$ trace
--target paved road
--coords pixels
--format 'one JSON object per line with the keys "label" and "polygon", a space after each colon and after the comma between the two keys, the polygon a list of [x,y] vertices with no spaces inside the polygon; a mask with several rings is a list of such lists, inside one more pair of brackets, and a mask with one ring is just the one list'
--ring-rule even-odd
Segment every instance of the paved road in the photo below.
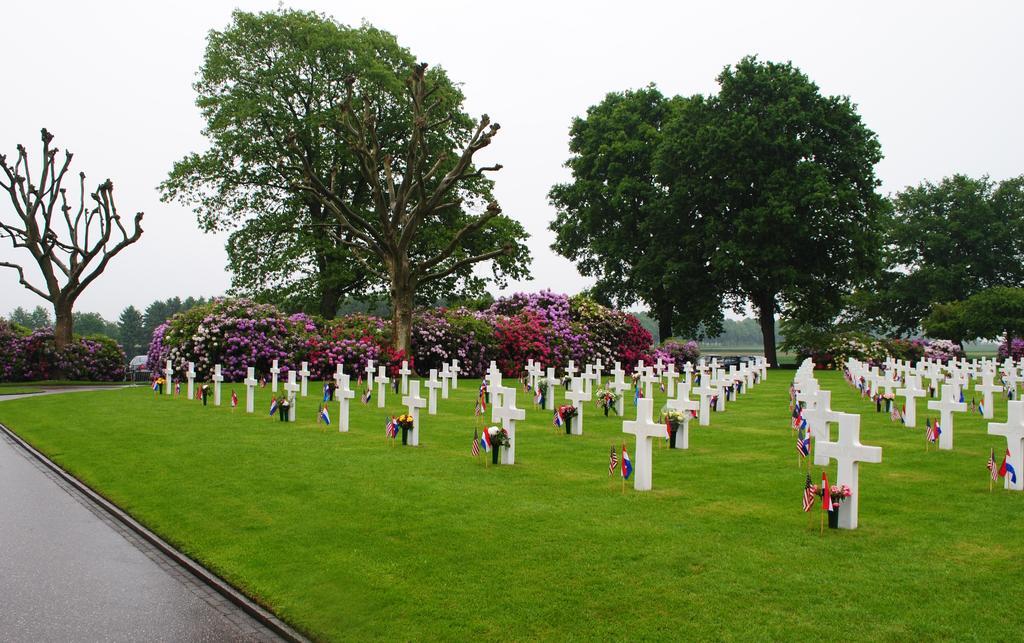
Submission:
{"label": "paved road", "polygon": [[277,641],[278,637],[98,508],[0,432],[0,641]]}

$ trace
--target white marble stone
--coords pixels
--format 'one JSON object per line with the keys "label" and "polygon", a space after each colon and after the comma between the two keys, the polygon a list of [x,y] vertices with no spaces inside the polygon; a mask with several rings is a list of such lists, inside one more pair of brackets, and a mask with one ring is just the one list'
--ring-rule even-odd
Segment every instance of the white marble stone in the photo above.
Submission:
{"label": "white marble stone", "polygon": [[863,445],[860,441],[860,416],[855,414],[837,413],[839,426],[837,441],[817,440],[815,445],[814,464],[818,466],[826,466],[831,458],[837,460],[837,485],[847,485],[851,491],[851,496],[839,505],[839,528],[854,529],[858,527],[859,495],[859,462],[878,463],[882,462],[882,451],[880,447]]}
{"label": "white marble stone", "polygon": [[387,390],[387,386],[390,382],[390,378],[386,377],[386,366],[379,366],[376,377],[374,381],[377,385],[377,408],[385,408],[385,401]]}
{"label": "white marble stone", "polygon": [[451,362],[450,372],[451,382],[451,389],[458,389],[458,385],[460,372],[460,364],[458,359],[452,359]]}
{"label": "white marble stone", "polygon": [[407,445],[415,447],[419,445],[419,431],[420,427],[419,414],[419,410],[427,406],[427,400],[423,399],[419,394],[419,381],[414,380],[409,382],[409,391],[408,395],[402,398],[402,404],[406,406],[409,414],[413,419],[413,427],[407,441]]}
{"label": "white marble stone", "polygon": [[214,383],[214,406],[221,406],[221,386],[224,379],[221,369],[221,365],[217,364],[214,368],[214,373],[211,379]]}
{"label": "white marble stone", "polygon": [[287,382],[283,387],[285,394],[289,400],[288,417],[288,422],[294,422],[296,418],[296,411],[298,395],[301,386],[296,382],[296,371],[293,369],[289,369]]}
{"label": "white marble stone", "polygon": [[429,379],[424,383],[428,391],[428,415],[435,415],[437,411],[437,398],[439,389],[442,387],[442,382],[437,378],[438,373],[437,369],[429,369]]}
{"label": "white marble stone", "polygon": [[575,416],[570,419],[570,433],[574,435],[582,435],[584,423],[584,407],[582,403],[592,401],[592,394],[588,391],[584,391],[581,378],[577,377],[570,378],[570,389],[565,393],[566,400],[576,407],[577,411]]}
{"label": "white marble stone", "polygon": [[402,360],[399,374],[401,378],[400,387],[400,391],[402,395],[408,394],[408,378],[412,373],[411,369],[409,368],[408,361]]}
{"label": "white marble stone", "polygon": [[310,373],[308,369],[308,362],[301,362],[301,367],[299,371],[299,375],[301,379],[300,388],[300,393],[302,397],[307,397],[308,393],[308,380]]}
{"label": "white marble stone", "polygon": [[164,371],[165,382],[164,387],[164,393],[170,396],[173,392],[173,369],[171,360],[166,360]]}
{"label": "white marble stone", "polygon": [[255,387],[259,384],[255,376],[255,369],[252,367],[247,367],[247,374],[245,379],[243,382],[246,388],[246,413],[254,413],[254,397]]}
{"label": "white marble stone", "polygon": [[[988,434],[1006,437],[1007,450],[1009,454],[1007,461],[1014,469],[1016,473],[1016,483],[1012,482],[1012,477],[1008,474],[1004,479],[1004,488],[1014,490],[1024,490],[1024,401],[1008,400],[1007,423],[988,423]],[[994,459],[997,467],[1001,466],[1002,458],[998,456]]]}
{"label": "white marble stone", "polygon": [[192,400],[195,396],[194,384],[196,375],[195,366],[194,362],[188,362],[188,367],[186,372],[187,386],[187,399]]}
{"label": "white marble stone", "polygon": [[272,393],[276,393],[278,389],[278,381],[281,370],[279,367],[279,360],[274,359],[271,366],[270,371],[272,377],[271,388]]}
{"label": "white marble stone", "polygon": [[966,404],[959,401],[958,387],[951,385],[944,384],[941,388],[939,400],[928,401],[928,409],[940,411],[940,431],[938,446],[940,450],[953,450],[953,412],[966,412]]}
{"label": "white marble stone", "polygon": [[652,418],[653,408],[653,400],[649,398],[640,398],[637,404],[637,419],[623,421],[623,432],[637,436],[634,450],[633,467],[634,489],[638,491],[645,491],[652,489],[652,440],[665,436],[665,426],[660,423],[655,423]]}
{"label": "white marble stone", "polygon": [[516,399],[517,391],[514,387],[506,390],[502,398],[502,406],[497,407],[496,417],[509,436],[509,444],[500,455],[500,462],[504,465],[513,465],[515,461],[516,433],[516,422],[525,420],[526,414],[525,410],[516,407]]}
{"label": "white marble stone", "polygon": [[335,393],[339,405],[338,422],[339,432],[348,432],[350,423],[349,420],[350,400],[354,399],[356,392],[350,388],[350,375],[341,373],[338,379],[338,388]]}

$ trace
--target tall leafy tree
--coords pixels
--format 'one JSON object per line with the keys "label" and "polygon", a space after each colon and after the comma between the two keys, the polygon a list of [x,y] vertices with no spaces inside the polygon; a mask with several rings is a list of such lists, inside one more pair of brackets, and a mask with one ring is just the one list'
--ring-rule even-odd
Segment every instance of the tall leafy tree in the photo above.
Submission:
{"label": "tall leafy tree", "polygon": [[894,211],[886,233],[887,270],[870,291],[862,296],[865,310],[878,324],[892,328],[896,333],[914,333],[920,329],[923,318],[929,315],[934,304],[962,301],[981,291],[998,286],[1014,287],[1024,282],[1024,175],[997,183],[987,177],[975,178],[955,174],[936,183],[925,182],[900,192],[893,201]]}
{"label": "tall leafy tree", "polygon": [[[367,25],[351,29],[319,14],[285,10],[258,14],[235,12],[227,29],[211,32],[196,88],[211,148],[177,162],[163,187],[164,197],[192,204],[205,230],[232,229],[228,256],[236,287],[248,294],[333,317],[348,294],[400,293],[398,311],[414,296],[428,299],[455,292],[478,294],[486,281],[474,272],[473,258],[491,259],[495,279],[522,275],[527,258],[522,227],[486,204],[492,202],[490,182],[470,166],[457,187],[445,189],[426,217],[418,219],[400,243],[411,255],[396,252],[391,265],[374,235],[396,225],[385,216],[410,211],[432,179],[446,176],[460,156],[452,152],[471,137],[475,126],[461,110],[462,95],[439,68],[424,77],[428,93],[419,113],[405,83],[417,63],[392,35]],[[409,195],[412,182],[391,186],[403,197],[385,204],[388,178],[415,170],[428,180]],[[440,253],[446,257],[413,281],[391,278],[407,265],[428,260]],[[362,224],[379,224],[371,235]],[[475,234],[458,234],[467,224]],[[445,252],[457,235],[454,250]]]}
{"label": "tall leafy tree", "polygon": [[700,335],[702,330],[717,331],[721,326],[720,292],[706,278],[706,237],[690,201],[671,198],[654,173],[654,158],[673,110],[681,110],[686,99],[669,100],[653,85],[642,89],[608,94],[602,102],[589,108],[585,117],[574,119],[570,132],[570,158],[565,165],[572,171],[572,182],[555,185],[548,195],[558,214],[548,227],[557,235],[551,248],[575,262],[580,273],[598,278],[592,292],[599,301],[625,306],[644,301],[658,321],[658,335],[665,340],[676,332],[690,336]]}
{"label": "tall leafy tree", "polygon": [[117,340],[118,336],[118,330],[116,325],[106,320],[101,314],[93,312],[83,312],[75,311],[73,314],[73,322],[74,332],[82,336],[101,335]]}
{"label": "tall leafy tree", "polygon": [[52,327],[53,323],[52,317],[47,309],[42,306],[38,306],[30,312],[24,308],[19,306],[9,315],[9,320],[12,322],[33,330]]}
{"label": "tall leafy tree", "polygon": [[885,208],[873,167],[882,158],[876,135],[868,129],[847,97],[823,96],[813,82],[790,63],[763,62],[748,56],[718,75],[719,93],[704,99],[693,99],[667,127],[655,169],[672,192],[693,202],[713,246],[708,277],[734,297],[734,303],[749,302],[758,316],[767,360],[776,365],[775,318],[778,313],[813,321],[827,319],[839,311],[843,295],[879,269],[879,222]]}

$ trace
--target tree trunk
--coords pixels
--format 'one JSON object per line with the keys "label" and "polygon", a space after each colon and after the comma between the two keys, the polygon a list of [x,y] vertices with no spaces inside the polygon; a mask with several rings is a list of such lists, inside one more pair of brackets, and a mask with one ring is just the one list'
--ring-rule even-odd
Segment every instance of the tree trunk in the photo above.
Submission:
{"label": "tree trunk", "polygon": [[[319,306],[319,315],[325,319],[334,319],[336,315],[341,297],[341,288],[336,285],[322,285]],[[325,279],[322,273],[321,280]]]}
{"label": "tree trunk", "polygon": [[406,356],[411,355],[411,333],[415,287],[407,257],[397,259],[393,262],[389,262],[391,270],[391,297],[393,337],[393,347],[397,350],[405,351]]}
{"label": "tree trunk", "polygon": [[764,351],[765,357],[771,367],[778,367],[778,363],[775,339],[775,296],[773,293],[758,296],[754,302],[758,313],[758,319],[762,334]]}
{"label": "tree trunk", "polygon": [[663,342],[673,336],[673,329],[674,303],[664,293],[663,289],[659,289],[658,300],[655,307],[658,322],[659,342]]}
{"label": "tree trunk", "polygon": [[55,346],[57,350],[61,350],[71,343],[73,332],[73,301],[68,301],[63,299],[59,299],[54,305],[55,319],[54,336]]}

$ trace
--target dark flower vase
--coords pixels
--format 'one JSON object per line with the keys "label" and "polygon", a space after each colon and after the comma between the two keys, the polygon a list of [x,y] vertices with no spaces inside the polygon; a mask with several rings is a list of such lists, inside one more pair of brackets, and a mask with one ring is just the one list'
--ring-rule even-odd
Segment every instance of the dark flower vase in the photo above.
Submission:
{"label": "dark flower vase", "polygon": [[406,427],[402,427],[402,445],[407,445],[408,434],[410,430],[410,429]]}
{"label": "dark flower vase", "polygon": [[492,464],[498,465],[499,457],[499,451],[501,447],[497,445],[493,445],[491,450]]}
{"label": "dark flower vase", "polygon": [[679,448],[677,445],[677,437],[679,428],[678,425],[670,425],[670,437],[669,446],[671,449],[675,449]]}
{"label": "dark flower vase", "polygon": [[565,433],[566,435],[570,435],[571,431],[571,423],[573,418],[568,418],[564,421]]}
{"label": "dark flower vase", "polygon": [[606,404],[604,407],[604,413],[605,417],[608,417],[609,414],[610,406]]}
{"label": "dark flower vase", "polygon": [[830,529],[838,529],[839,513],[838,507],[834,510],[828,512],[828,525]]}

